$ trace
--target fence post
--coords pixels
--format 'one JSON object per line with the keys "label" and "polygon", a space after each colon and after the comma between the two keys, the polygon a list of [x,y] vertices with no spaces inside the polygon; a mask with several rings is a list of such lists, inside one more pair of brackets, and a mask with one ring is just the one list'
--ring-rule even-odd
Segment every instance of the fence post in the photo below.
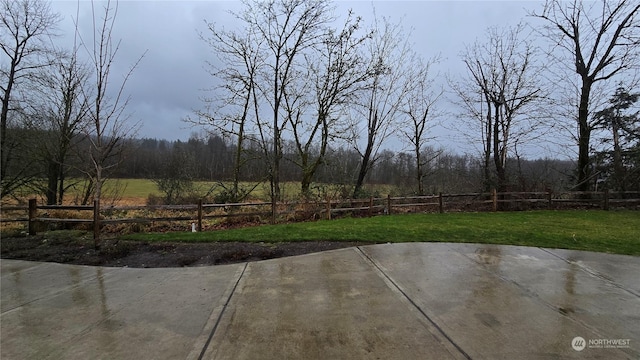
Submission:
{"label": "fence post", "polygon": [[28,218],[29,219],[28,226],[28,231],[30,236],[36,235],[36,226],[34,218],[35,220],[37,213],[37,201],[34,197],[34,199],[29,199],[29,203]]}
{"label": "fence post", "polygon": [[605,189],[603,195],[604,198],[603,205],[604,210],[607,211],[609,210],[609,190],[607,189]]}
{"label": "fence post", "polygon": [[369,203],[368,216],[369,217],[371,217],[373,213],[373,204],[374,202],[373,197],[370,197]]}
{"label": "fence post", "polygon": [[200,199],[198,201],[198,221],[197,230],[198,232],[202,232],[202,227],[203,209],[203,201],[204,200]]}
{"label": "fence post", "polygon": [[492,189],[492,211],[495,212],[497,211],[497,191],[494,187],[494,189]]}
{"label": "fence post", "polygon": [[387,199],[387,214],[390,215],[392,214],[392,203],[390,194],[388,194]]}
{"label": "fence post", "polygon": [[441,191],[439,194],[438,202],[439,200],[439,213],[444,213],[443,200],[443,195]]}
{"label": "fence post", "polygon": [[100,246],[99,241],[100,243],[100,201],[96,199],[95,201],[94,199],[93,214],[93,230],[94,246],[97,250]]}
{"label": "fence post", "polygon": [[552,193],[553,192],[549,191],[547,193],[548,209],[551,210],[553,209],[553,204]]}

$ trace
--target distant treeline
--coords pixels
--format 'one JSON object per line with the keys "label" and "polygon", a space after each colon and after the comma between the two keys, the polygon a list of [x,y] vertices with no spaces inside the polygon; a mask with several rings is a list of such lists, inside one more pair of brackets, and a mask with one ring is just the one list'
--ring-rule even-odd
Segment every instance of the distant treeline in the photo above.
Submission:
{"label": "distant treeline", "polygon": [[[233,179],[235,144],[217,135],[211,135],[205,138],[192,137],[187,141],[172,141],[146,138],[129,141],[125,158],[112,176],[123,178],[176,178],[212,181],[227,181]],[[481,191],[485,186],[482,179],[482,166],[480,159],[472,156],[455,154],[445,150],[426,147],[423,158],[430,159],[425,166],[426,174],[423,180],[425,192],[430,193],[444,192],[448,193]],[[570,161],[551,159],[525,160],[509,159],[508,170],[509,188],[513,191],[564,190],[569,182],[573,166]],[[388,184],[398,188],[398,192],[409,194],[417,192],[416,161],[411,153],[386,150],[381,152],[366,180],[367,184]],[[329,150],[314,179],[314,183],[353,184],[358,170],[359,154],[354,150],[340,146]],[[260,149],[245,149],[245,161],[240,172],[240,180],[253,182],[267,181],[268,165],[260,156]],[[298,182],[302,176],[292,144],[284,145],[281,179],[288,182]]]}

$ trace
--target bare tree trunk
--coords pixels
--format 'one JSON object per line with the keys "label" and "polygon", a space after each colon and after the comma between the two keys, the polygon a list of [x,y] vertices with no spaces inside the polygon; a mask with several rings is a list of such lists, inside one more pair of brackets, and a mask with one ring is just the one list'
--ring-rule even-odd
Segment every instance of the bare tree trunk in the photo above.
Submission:
{"label": "bare tree trunk", "polygon": [[251,80],[249,87],[246,97],[243,109],[241,120],[238,125],[237,142],[236,146],[234,166],[233,173],[233,191],[234,201],[237,201],[239,197],[239,189],[240,175],[243,161],[242,160],[242,155],[244,150],[245,130],[246,120],[249,109],[251,98],[251,92],[254,85]]}
{"label": "bare tree trunk", "polygon": [[9,100],[10,96],[13,86],[15,74],[15,64],[12,62],[11,67],[9,74],[9,80],[6,88],[3,95],[2,102],[2,107],[0,117],[0,143],[2,147],[2,158],[3,162],[2,167],[2,174],[4,174],[6,169],[5,158],[4,158],[7,141],[6,133],[8,128],[7,124],[9,105]]}
{"label": "bare tree trunk", "polygon": [[361,162],[353,193],[353,198],[358,198],[361,194],[362,189],[366,175],[371,167],[371,157],[373,152],[374,142],[374,138],[372,134],[369,134],[368,138],[368,142],[364,153],[363,153]]}
{"label": "bare tree trunk", "polygon": [[[591,132],[598,126],[588,118],[592,86],[597,82],[610,81],[637,67],[639,60],[637,48],[639,43],[637,14],[640,10],[640,4],[636,1],[623,0],[594,3],[576,0],[571,1],[547,0],[542,12],[532,15],[546,21],[543,36],[547,37],[553,45],[553,49],[560,49],[565,55],[549,54],[552,58],[578,74],[581,85],[577,115],[578,128],[577,132],[578,148],[577,181],[576,188],[580,191],[589,191],[591,179],[590,142]],[[573,81],[563,81],[563,83],[573,84]]]}
{"label": "bare tree trunk", "polygon": [[303,170],[301,182],[301,192],[303,196],[307,197],[311,194],[310,191],[310,186],[312,182],[313,178],[313,176],[315,172],[308,168]]}
{"label": "bare tree trunk", "polygon": [[237,199],[239,192],[240,171],[242,158],[243,146],[242,138],[243,134],[243,129],[239,132],[236,148],[235,157],[235,161],[233,173],[233,193],[235,198]]}
{"label": "bare tree trunk", "polygon": [[[87,137],[90,142],[89,159],[91,169],[87,171],[95,186],[93,196],[96,206],[96,212],[100,213],[100,204],[105,180],[109,170],[120,164],[122,152],[124,151],[123,140],[135,133],[138,124],[130,126],[126,125],[127,117],[124,113],[130,98],[124,95],[124,90],[128,80],[144,56],[144,52],[124,75],[115,89],[115,96],[109,96],[107,89],[113,84],[110,78],[113,63],[119,50],[120,40],[114,43],[112,35],[118,10],[118,1],[114,5],[108,0],[103,6],[103,17],[98,21],[95,11],[92,12],[93,16],[92,36],[84,37],[86,39],[93,39],[93,43],[83,45],[92,61],[92,66],[95,70],[93,74],[95,82],[92,83],[92,88],[84,87],[83,92],[85,97],[92,97],[91,108],[88,115],[91,123]],[[99,238],[95,238],[95,247],[99,248]],[[92,1],[92,11],[95,5]]]}
{"label": "bare tree trunk", "polygon": [[62,205],[63,203],[64,196],[65,192],[65,183],[66,175],[64,171],[65,170],[61,171],[59,180],[58,185],[59,186],[58,191],[58,205]]}
{"label": "bare tree trunk", "polygon": [[104,182],[104,180],[102,174],[102,170],[103,170],[101,165],[97,165],[95,169],[94,194],[93,192],[94,201],[95,200],[100,201],[100,200],[102,196],[102,186]]}
{"label": "bare tree trunk", "polygon": [[493,139],[493,120],[491,104],[488,96],[485,91],[484,93],[487,103],[487,113],[486,117],[487,121],[485,125],[485,142],[483,172],[484,170],[484,182],[485,190],[490,190],[493,185],[492,184],[491,159]]}
{"label": "bare tree trunk", "polygon": [[578,114],[578,125],[579,129],[578,136],[578,159],[577,170],[578,174],[577,181],[577,191],[588,191],[590,188],[591,166],[590,155],[590,137],[592,129],[589,123],[588,114],[589,101],[591,89],[591,84],[587,79],[583,79],[584,83],[581,92],[579,109]]}
{"label": "bare tree trunk", "polygon": [[418,183],[418,193],[420,196],[424,195],[424,186],[423,182],[424,174],[421,153],[421,147],[420,143],[416,140],[416,145],[414,149],[416,158],[416,179]]}
{"label": "bare tree trunk", "polygon": [[[48,66],[49,62],[41,57],[52,52],[51,48],[46,45],[46,40],[51,34],[51,30],[56,26],[60,19],[59,15],[52,12],[48,3],[43,1],[23,0],[1,0],[0,5],[0,23],[2,27],[0,34],[0,62],[3,66],[3,82],[0,87],[3,91],[1,101],[2,107],[0,111],[0,198],[10,194],[21,186],[31,181],[34,176],[26,158],[21,155],[25,151],[17,148],[25,145],[25,139],[16,140],[6,134],[9,129],[9,117],[10,107],[13,93],[19,89],[20,84],[17,80],[30,81],[30,74],[37,70]],[[4,68],[8,62],[8,69]]]}
{"label": "bare tree trunk", "polygon": [[273,154],[273,165],[271,171],[272,199],[273,203],[279,201],[281,196],[280,191],[280,148],[279,144],[280,140],[279,124],[278,119],[278,106],[276,106],[276,110],[274,110],[274,136],[272,148]]}
{"label": "bare tree trunk", "polygon": [[85,185],[84,192],[81,202],[82,205],[88,205],[93,193],[94,189],[94,181],[91,177],[86,180],[87,181]]}
{"label": "bare tree trunk", "polygon": [[505,158],[503,155],[503,148],[507,145],[503,143],[508,139],[501,139],[500,134],[500,129],[501,119],[503,116],[501,109],[502,104],[496,102],[494,103],[495,117],[493,127],[493,157],[496,174],[496,182],[495,187],[499,193],[506,191],[506,177]]}
{"label": "bare tree trunk", "polygon": [[60,166],[55,160],[51,159],[48,161],[47,172],[47,187],[45,191],[48,205],[54,205],[58,204],[57,192],[58,186],[58,180],[60,176],[59,170]]}
{"label": "bare tree trunk", "polygon": [[274,97],[279,100],[275,100],[273,124],[273,136],[274,134],[272,149],[272,154],[273,158],[270,177],[271,190],[272,216],[271,222],[275,224],[277,216],[277,203],[280,199],[280,181],[279,177],[280,167],[280,150],[279,146],[280,138],[278,115],[279,104],[280,102],[278,95],[278,86],[277,76],[275,76]]}

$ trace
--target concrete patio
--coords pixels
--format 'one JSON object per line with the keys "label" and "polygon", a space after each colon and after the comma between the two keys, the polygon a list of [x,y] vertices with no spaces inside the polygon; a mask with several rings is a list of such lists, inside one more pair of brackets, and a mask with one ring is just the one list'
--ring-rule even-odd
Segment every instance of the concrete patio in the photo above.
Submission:
{"label": "concrete patio", "polygon": [[640,359],[640,257],[510,246],[432,243],[374,245],[266,261],[209,267],[164,269],[107,268],[7,260],[1,260],[0,310],[0,357],[4,359],[503,359]]}

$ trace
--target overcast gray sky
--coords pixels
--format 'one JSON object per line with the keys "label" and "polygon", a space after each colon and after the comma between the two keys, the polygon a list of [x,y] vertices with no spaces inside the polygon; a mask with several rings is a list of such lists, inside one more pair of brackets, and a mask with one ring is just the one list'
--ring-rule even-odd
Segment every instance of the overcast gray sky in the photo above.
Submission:
{"label": "overcast gray sky", "polygon": [[[200,100],[202,89],[212,86],[212,79],[204,69],[204,61],[211,58],[210,49],[198,38],[198,32],[205,29],[204,19],[230,29],[235,26],[227,11],[240,9],[240,3],[235,1],[126,1],[120,0],[113,37],[122,41],[116,65],[122,70],[134,63],[146,49],[147,53],[127,85],[127,93],[131,95],[130,111],[133,118],[141,121],[142,126],[137,136],[173,140],[186,140],[192,132],[200,130],[191,128],[181,120],[203,106]],[[538,9],[543,3],[536,1],[340,1],[336,2],[338,13],[345,13],[351,8],[367,22],[372,20],[372,3],[379,15],[390,17],[393,22],[401,20],[404,28],[411,31],[411,40],[425,59],[440,53],[443,59],[438,69],[442,73],[456,74],[464,70],[458,56],[465,44],[469,44],[482,35],[487,27],[495,25],[513,25],[527,19],[527,11]],[[73,20],[76,16],[77,1],[57,1],[52,4],[53,10],[59,12],[64,18],[60,26],[60,33],[65,34],[57,41],[70,43],[74,30]],[[79,12],[80,31],[86,34],[91,32],[91,4],[85,0],[81,0]],[[441,128],[436,130],[440,137],[439,143],[449,148],[458,147],[451,131]]]}

